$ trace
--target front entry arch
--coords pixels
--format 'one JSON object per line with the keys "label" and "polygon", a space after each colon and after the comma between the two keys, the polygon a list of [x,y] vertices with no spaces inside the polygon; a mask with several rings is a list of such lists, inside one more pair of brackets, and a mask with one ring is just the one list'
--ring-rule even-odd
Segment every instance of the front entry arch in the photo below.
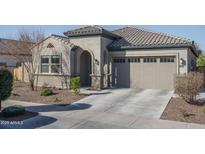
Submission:
{"label": "front entry arch", "polygon": [[91,70],[91,60],[92,62],[91,54],[87,51],[83,51],[83,52],[80,56],[80,74],[81,86],[89,86],[90,88],[91,84],[91,76],[90,78]]}

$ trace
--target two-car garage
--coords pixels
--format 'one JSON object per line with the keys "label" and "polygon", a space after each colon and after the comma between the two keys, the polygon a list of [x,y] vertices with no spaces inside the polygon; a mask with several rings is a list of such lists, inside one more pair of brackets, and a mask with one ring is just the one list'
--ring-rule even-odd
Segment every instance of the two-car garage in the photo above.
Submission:
{"label": "two-car garage", "polygon": [[113,57],[112,62],[112,82],[113,86],[118,87],[124,87],[137,88],[148,89],[146,88],[153,89],[173,89],[174,83],[174,77],[177,73],[177,65],[176,56],[148,56],[144,57],[142,56],[140,57]]}

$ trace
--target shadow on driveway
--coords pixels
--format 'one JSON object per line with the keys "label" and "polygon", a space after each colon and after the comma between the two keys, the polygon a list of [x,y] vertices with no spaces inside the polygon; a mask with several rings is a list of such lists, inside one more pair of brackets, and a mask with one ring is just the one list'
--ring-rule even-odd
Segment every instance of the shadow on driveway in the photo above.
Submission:
{"label": "shadow on driveway", "polygon": [[83,103],[74,103],[76,104],[64,105],[65,106],[59,105],[48,105],[32,106],[28,106],[25,108],[29,111],[34,112],[49,112],[62,111],[66,111],[81,110],[87,109],[91,107],[92,106],[91,104]]}

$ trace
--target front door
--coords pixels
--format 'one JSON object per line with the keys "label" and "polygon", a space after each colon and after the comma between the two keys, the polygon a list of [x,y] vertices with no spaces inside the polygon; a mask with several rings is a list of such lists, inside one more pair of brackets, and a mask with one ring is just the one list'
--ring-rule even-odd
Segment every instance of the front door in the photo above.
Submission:
{"label": "front door", "polygon": [[81,54],[80,59],[80,74],[81,86],[82,86],[86,87],[84,86],[90,87],[91,85],[91,76],[90,78],[91,70],[91,56],[89,52],[87,51],[85,51]]}

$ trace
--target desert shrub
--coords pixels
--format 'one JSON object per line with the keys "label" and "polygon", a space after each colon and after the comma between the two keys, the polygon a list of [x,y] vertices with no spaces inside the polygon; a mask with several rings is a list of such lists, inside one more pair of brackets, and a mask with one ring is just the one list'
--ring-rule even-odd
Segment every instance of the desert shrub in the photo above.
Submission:
{"label": "desert shrub", "polygon": [[53,93],[52,89],[48,88],[44,88],[43,90],[42,88],[41,95],[42,96],[48,96],[53,95]]}
{"label": "desert shrub", "polygon": [[1,109],[1,101],[4,100],[5,100],[11,95],[13,82],[13,77],[10,71],[6,69],[0,69],[0,111]]}
{"label": "desert shrub", "polygon": [[5,117],[12,117],[21,115],[25,114],[25,110],[26,112],[25,107],[19,105],[15,105],[13,106],[7,107],[2,110],[2,115]]}
{"label": "desert shrub", "polygon": [[196,96],[198,95],[204,84],[204,77],[202,73],[196,72],[191,72],[184,76],[180,76],[176,77],[175,82],[175,93],[179,95],[181,97],[186,101],[190,103],[194,103],[196,100]]}
{"label": "desert shrub", "polygon": [[75,94],[75,95],[79,95],[80,91],[80,77],[75,77],[71,78],[71,82],[70,80],[71,86],[71,90],[73,90]]}
{"label": "desert shrub", "polygon": [[196,114],[191,113],[186,110],[182,109],[181,112],[184,117],[196,116],[194,115]]}

